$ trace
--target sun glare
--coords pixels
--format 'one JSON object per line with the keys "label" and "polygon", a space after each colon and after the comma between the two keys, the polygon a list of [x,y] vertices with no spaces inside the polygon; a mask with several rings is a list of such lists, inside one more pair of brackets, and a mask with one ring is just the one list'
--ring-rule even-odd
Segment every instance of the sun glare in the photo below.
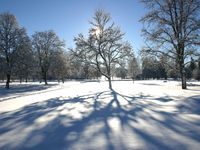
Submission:
{"label": "sun glare", "polygon": [[96,28],[95,30],[95,34],[98,36],[99,36],[101,31],[100,28]]}

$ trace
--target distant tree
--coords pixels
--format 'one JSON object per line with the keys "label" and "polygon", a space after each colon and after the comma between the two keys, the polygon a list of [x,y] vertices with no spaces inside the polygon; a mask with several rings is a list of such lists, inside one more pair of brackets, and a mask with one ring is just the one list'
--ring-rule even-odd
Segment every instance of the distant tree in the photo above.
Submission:
{"label": "distant tree", "polygon": [[82,61],[87,62],[95,66],[101,74],[107,78],[109,82],[109,88],[112,89],[111,79],[112,75],[112,71],[111,69],[113,65],[114,64],[115,64],[121,59],[125,57],[130,53],[131,49],[131,48],[130,44],[123,42],[122,39],[124,35],[118,27],[112,22],[111,23],[111,18],[109,14],[101,10],[97,10],[99,11],[96,11],[92,21],[90,22],[92,26],[90,30],[89,29],[89,34],[88,38],[86,38],[81,34],[78,35],[75,39],[76,44],[76,48],[73,51],[76,56],[82,59]]}
{"label": "distant tree", "polygon": [[176,60],[165,55],[161,55],[160,60],[160,62],[165,69],[166,74],[167,78],[172,78],[176,80],[177,79],[180,77],[178,66],[178,63],[177,65]]}
{"label": "distant tree", "polygon": [[161,66],[160,70],[161,69],[162,78],[165,78],[166,81],[168,77],[168,73],[170,69],[174,69],[173,60],[172,60],[168,57],[165,55],[161,55],[159,58],[159,65],[161,65],[160,68]]}
{"label": "distant tree", "polygon": [[155,60],[154,58],[150,57],[143,57],[142,60],[142,77],[145,79],[155,78],[156,67],[154,66]]}
{"label": "distant tree", "polygon": [[198,80],[199,82],[200,80],[200,57],[197,62],[197,64],[193,72],[193,75],[194,79]]}
{"label": "distant tree", "polygon": [[196,68],[193,73],[194,79],[198,80],[199,82],[200,80],[200,69],[198,68]]}
{"label": "distant tree", "polygon": [[196,63],[192,57],[191,58],[190,65],[189,66],[192,73],[197,67]]}
{"label": "distant tree", "polygon": [[159,59],[155,57],[144,56],[146,57],[142,58],[142,74],[143,78],[147,79],[151,78],[155,79],[159,79],[163,78],[166,79],[167,77],[167,73],[166,69]]}
{"label": "distant tree", "polygon": [[191,69],[189,65],[186,65],[185,68],[186,73],[186,77],[187,79],[191,79],[193,74],[192,75],[193,71],[192,73]]}
{"label": "distant tree", "polygon": [[157,73],[157,76],[156,74],[157,79],[159,79],[164,78],[166,81],[167,77],[167,72],[165,66],[163,65],[158,61],[157,64],[157,71],[156,69]]}
{"label": "distant tree", "polygon": [[170,68],[167,72],[167,76],[170,78],[174,78],[172,79],[177,80],[180,76],[178,72],[178,70],[175,65],[175,64],[173,65],[176,67]]}
{"label": "distant tree", "polygon": [[129,56],[128,65],[128,73],[129,77],[130,77],[134,80],[137,76],[138,75],[140,74],[140,67],[138,62],[134,55],[133,54]]}
{"label": "distant tree", "polygon": [[32,70],[34,69],[33,66],[34,66],[33,64],[35,63],[34,56],[32,49],[31,41],[29,37],[27,35],[25,31],[26,30],[22,30],[22,31],[19,35],[20,37],[17,44],[17,50],[14,54],[14,58],[16,58],[12,61],[14,61],[13,69],[13,73],[15,73],[15,75],[19,77],[20,81],[21,82],[23,78],[25,78],[27,83],[27,81],[29,76],[31,76]]}
{"label": "distant tree", "polygon": [[88,79],[90,75],[90,65],[87,61],[86,63],[84,62],[83,61],[82,66],[84,73],[84,78]]}
{"label": "distant tree", "polygon": [[39,32],[37,32],[33,35],[32,40],[33,49],[37,52],[37,57],[38,61],[41,71],[42,78],[44,79],[45,84],[47,84],[47,77],[50,66],[52,62],[50,61],[53,55],[58,51],[63,48],[64,44],[59,38],[54,31],[50,30],[49,31]]}
{"label": "distant tree", "polygon": [[65,77],[69,76],[69,71],[68,73],[69,65],[71,64],[69,64],[67,55],[63,49],[61,49],[58,51],[53,53],[53,54],[51,58],[51,62],[52,62],[50,66],[50,70],[54,78],[55,78],[59,81],[57,82],[60,82],[60,79],[64,84]]}
{"label": "distant tree", "polygon": [[85,62],[82,61],[79,57],[75,57],[73,53],[70,51],[71,55],[70,53],[70,78],[75,79],[85,79],[85,74],[86,74],[84,70]]}
{"label": "distant tree", "polygon": [[128,70],[127,70],[125,62],[124,63],[120,63],[120,66],[116,68],[115,67],[115,71],[116,77],[123,79],[125,79],[126,78],[128,74]]}
{"label": "distant tree", "polygon": [[14,15],[9,13],[3,13],[1,14],[0,15],[0,54],[3,64],[5,61],[5,65],[6,67],[4,69],[7,79],[6,84],[6,88],[9,89],[9,85],[11,77],[13,64],[14,62],[14,52],[15,54],[18,49],[19,44],[20,45],[19,41],[21,37],[20,36],[23,31],[25,30],[20,28],[16,19]]}
{"label": "distant tree", "polygon": [[195,62],[193,58],[191,56],[191,59],[188,63],[185,68],[186,71],[186,75],[187,79],[196,78],[198,71],[197,72],[198,68],[198,62]]}
{"label": "distant tree", "polygon": [[141,20],[144,24],[143,34],[147,41],[147,47],[142,51],[145,53],[150,53],[154,55],[158,55],[163,54],[174,59],[177,62],[182,82],[182,89],[186,89],[185,63],[185,59],[192,55],[197,55],[196,47],[200,45],[200,18],[199,14],[200,10],[200,1],[198,0],[141,0],[147,7],[150,10]]}
{"label": "distant tree", "polygon": [[90,66],[89,71],[89,77],[92,79],[97,79],[101,77],[101,74],[98,70],[98,69],[92,66]]}

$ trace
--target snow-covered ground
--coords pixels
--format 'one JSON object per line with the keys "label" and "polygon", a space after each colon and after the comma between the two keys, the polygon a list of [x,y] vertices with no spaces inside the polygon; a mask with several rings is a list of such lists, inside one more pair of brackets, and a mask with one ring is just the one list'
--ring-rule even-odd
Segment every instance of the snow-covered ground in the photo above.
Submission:
{"label": "snow-covered ground", "polygon": [[188,90],[182,90],[179,82],[173,81],[164,82],[162,81],[131,81],[113,81],[113,90],[108,89],[108,82],[86,82],[82,81],[80,82],[70,81],[63,84],[51,84],[47,86],[41,85],[37,83],[31,83],[18,85],[13,83],[9,91],[5,90],[0,85],[0,150],[199,150],[200,146],[200,82],[189,83]]}

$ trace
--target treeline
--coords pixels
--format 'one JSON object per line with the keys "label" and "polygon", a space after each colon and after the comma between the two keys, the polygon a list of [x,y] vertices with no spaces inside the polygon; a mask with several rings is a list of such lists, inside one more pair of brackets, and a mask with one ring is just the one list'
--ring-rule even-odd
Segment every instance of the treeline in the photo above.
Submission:
{"label": "treeline", "polygon": [[31,79],[34,80],[39,80],[44,79],[46,85],[47,83],[47,78],[55,78],[59,80],[64,79],[65,73],[67,66],[67,59],[64,49],[64,42],[60,40],[54,31],[35,32],[35,34],[30,37],[27,34],[25,28],[20,27],[14,15],[8,13],[0,14],[0,70],[1,68],[0,77],[1,81],[6,79],[6,88],[9,88],[10,79],[14,80],[18,79],[21,83],[23,80],[27,81]]}
{"label": "treeline", "polygon": [[[110,69],[109,74],[110,77],[117,76],[117,77],[126,78],[129,76],[134,77],[137,73],[136,69],[132,69],[137,67],[138,71],[139,64],[138,66],[130,45],[126,43],[124,44],[120,43],[122,34],[118,28],[109,29],[109,36],[106,38],[110,40],[112,39],[108,38],[116,34],[115,38],[112,44],[117,44],[114,46],[109,45],[110,49],[108,50],[114,50],[111,55],[119,57],[114,59],[113,58],[113,62],[107,69],[105,65],[94,66],[94,64],[88,61],[84,61],[81,57],[84,56],[80,54],[77,56],[72,49],[71,51],[65,51],[65,43],[57,35],[53,30],[51,30],[40,32],[36,32],[30,37],[28,36],[25,28],[21,27],[18,23],[16,18],[13,14],[7,13],[1,13],[0,18],[0,80],[6,81],[6,88],[9,88],[9,83],[13,80],[18,80],[19,82],[36,81],[44,81],[46,85],[48,80],[56,80],[64,82],[65,79],[90,79],[97,78],[101,77],[102,73],[108,69]],[[127,51],[126,55],[122,54],[118,56],[119,50],[123,52]],[[100,14],[105,17],[107,15],[103,12],[99,11],[99,15]],[[76,43],[77,48],[79,43]],[[113,32],[111,35],[111,30]],[[107,41],[108,45],[110,43]]]}
{"label": "treeline", "polygon": [[[73,59],[70,53],[66,52],[64,43],[56,34],[53,30],[46,31],[42,32],[35,32],[30,38],[27,34],[25,28],[19,26],[15,16],[9,13],[0,14],[0,80],[6,80],[6,88],[9,88],[9,84],[11,80],[19,80],[20,82],[29,80],[36,81],[40,81],[44,80],[45,84],[47,84],[47,79],[58,80],[58,81],[62,80],[64,83],[64,79],[69,78],[77,78],[92,77],[97,76],[97,73],[88,66],[83,64],[77,60]],[[85,70],[90,68],[90,74]]]}
{"label": "treeline", "polygon": [[[89,28],[87,36],[80,33],[74,39],[75,47],[67,50],[64,41],[60,39],[56,33],[52,30],[39,32],[35,32],[32,36],[28,36],[25,28],[21,27],[18,23],[16,18],[13,14],[7,13],[0,14],[0,80],[6,81],[6,88],[9,88],[9,84],[12,80],[16,80],[20,82],[35,81],[44,82],[46,85],[48,80],[55,80],[64,82],[67,79],[97,79],[103,76],[109,81],[109,88],[112,88],[111,80],[114,76],[123,79],[165,79],[170,78],[177,79],[181,79],[182,83],[182,88],[186,88],[186,79],[193,79],[200,80],[200,60],[198,51],[188,47],[187,51],[184,49],[179,49],[174,42],[175,48],[171,47],[165,47],[159,51],[156,46],[153,49],[148,45],[141,50],[141,58],[135,58],[134,51],[132,46],[128,41],[124,41],[124,34],[121,30],[112,20],[110,14],[102,10],[97,10],[92,18],[90,22],[91,27]],[[152,38],[157,35],[151,34],[151,36],[148,34],[155,43],[156,38]],[[164,39],[161,37],[156,37],[159,38]]]}
{"label": "treeline", "polygon": [[[170,78],[176,80],[178,80],[182,77],[181,76],[179,72],[179,67],[176,62],[172,59],[166,56],[163,55],[159,58],[151,56],[147,56],[142,58],[142,73],[138,76],[142,79],[166,79]],[[188,80],[194,79],[199,81],[200,79],[200,57],[196,62],[191,56],[191,58],[185,66],[185,72],[187,81]]]}

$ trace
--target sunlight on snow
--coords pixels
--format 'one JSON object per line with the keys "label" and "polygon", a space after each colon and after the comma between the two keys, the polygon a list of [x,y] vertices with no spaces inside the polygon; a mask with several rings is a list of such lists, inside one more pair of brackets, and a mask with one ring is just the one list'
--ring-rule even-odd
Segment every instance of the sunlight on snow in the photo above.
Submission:
{"label": "sunlight on snow", "polygon": [[161,146],[164,149],[166,144],[170,150],[172,148],[180,149],[184,146],[193,149],[199,149],[199,142],[198,140],[200,127],[198,122],[200,121],[199,112],[199,86],[189,86],[187,90],[182,90],[177,86],[179,82],[171,81],[164,83],[161,81],[135,81],[134,84],[130,81],[113,81],[113,90],[109,90],[107,86],[107,82],[68,82],[58,86],[53,90],[46,90],[39,93],[30,92],[20,96],[13,94],[14,98],[10,98],[0,103],[0,110],[1,114],[0,119],[1,123],[0,128],[3,131],[0,137],[0,148],[5,146],[9,149],[15,149],[16,147],[33,148],[43,145],[54,146],[50,141],[55,137],[52,142],[61,143],[61,147],[65,147],[76,150],[81,149],[108,149],[109,144],[112,146],[111,149],[156,149]]}
{"label": "sunlight on snow", "polygon": [[120,132],[121,130],[121,124],[119,118],[115,117],[111,117],[113,118],[109,118],[108,121],[109,127],[115,132]]}

